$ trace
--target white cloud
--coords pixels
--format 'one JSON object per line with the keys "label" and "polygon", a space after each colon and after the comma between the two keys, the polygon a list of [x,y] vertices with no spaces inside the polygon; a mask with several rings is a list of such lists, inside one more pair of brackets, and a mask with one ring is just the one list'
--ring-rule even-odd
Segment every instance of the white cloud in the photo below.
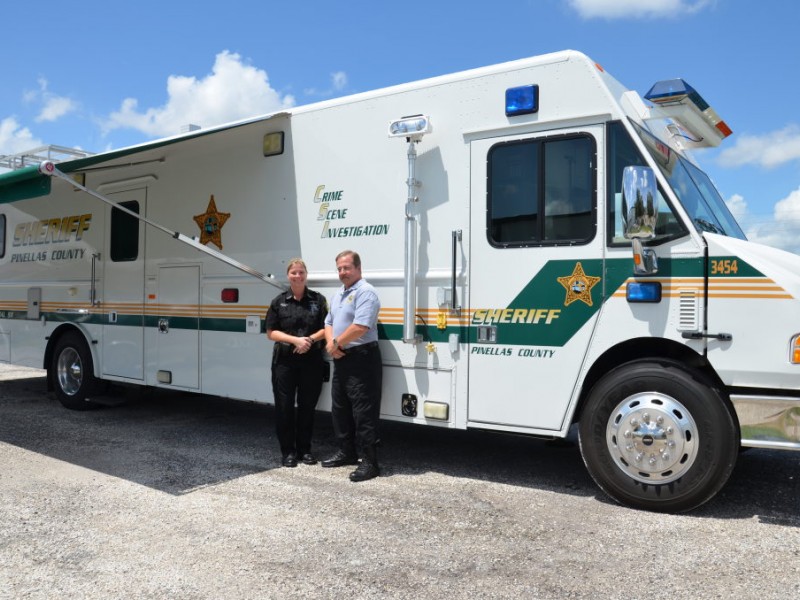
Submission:
{"label": "white cloud", "polygon": [[739,223],[742,224],[747,214],[747,205],[743,197],[738,194],[734,194],[726,203],[728,208]]}
{"label": "white cloud", "polygon": [[30,104],[41,102],[42,107],[39,113],[35,119],[36,122],[53,122],[67,114],[76,110],[78,107],[76,103],[68,97],[56,95],[48,90],[48,81],[43,78],[38,79],[39,89],[26,91],[23,95],[23,101]]}
{"label": "white cloud", "polygon": [[600,18],[611,19],[663,18],[676,17],[697,12],[714,3],[714,0],[568,0],[571,7],[584,19]]}
{"label": "white cloud", "polygon": [[742,226],[749,240],[800,254],[800,187],[775,204],[772,215],[761,217],[749,213],[746,202],[742,196],[735,194],[726,203],[731,211]]}
{"label": "white cloud", "polygon": [[[745,199],[736,193],[727,202],[728,207],[742,226],[749,240],[800,254],[800,187],[774,205],[772,213],[754,214],[749,211]],[[787,163],[800,161],[800,126],[790,125],[785,128],[762,135],[741,135],[735,145],[721,152],[717,160],[723,167],[739,167],[747,165],[754,165],[769,169],[778,167]]]}
{"label": "white cloud", "polygon": [[217,55],[211,73],[204,78],[174,75],[167,79],[168,100],[165,105],[140,111],[136,98],[128,98],[123,101],[119,110],[112,113],[104,124],[105,132],[120,128],[132,128],[154,137],[177,134],[183,125],[192,124],[209,127],[290,107],[296,103],[291,95],[282,96],[270,86],[266,71],[243,63],[239,54],[224,51]]}
{"label": "white cloud", "polygon": [[335,90],[340,91],[346,87],[348,80],[346,73],[342,71],[338,71],[331,75],[333,87]]}
{"label": "white cloud", "polygon": [[777,221],[800,221],[800,187],[793,191],[785,198],[779,201],[775,206],[774,213]]}
{"label": "white cloud", "polygon": [[782,129],[762,135],[743,135],[739,136],[734,146],[726,149],[720,153],[718,161],[723,167],[737,167],[748,164],[753,164],[768,168],[773,168],[788,162],[800,160],[800,128],[796,125],[790,125]]}
{"label": "white cloud", "polygon": [[348,75],[343,71],[338,71],[331,74],[331,84],[328,89],[320,90],[316,88],[307,88],[302,91],[306,96],[323,97],[330,97],[344,90],[348,83]]}
{"label": "white cloud", "polygon": [[789,250],[796,253],[800,253],[800,187],[793,191],[785,198],[776,203],[774,210],[775,234],[779,239],[779,243],[775,244],[779,247]]}
{"label": "white cloud", "polygon": [[49,96],[45,99],[45,103],[40,113],[36,118],[36,122],[51,121],[55,121],[61,117],[76,109],[76,104],[70,99],[65,97]]}
{"label": "white cloud", "polygon": [[42,141],[34,137],[29,129],[20,125],[14,117],[8,117],[0,121],[0,155],[20,153],[44,145]]}

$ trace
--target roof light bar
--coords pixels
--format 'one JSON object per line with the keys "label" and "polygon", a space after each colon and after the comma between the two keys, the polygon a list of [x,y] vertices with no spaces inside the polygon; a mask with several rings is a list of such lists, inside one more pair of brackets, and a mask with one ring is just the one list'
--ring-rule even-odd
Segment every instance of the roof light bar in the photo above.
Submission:
{"label": "roof light bar", "polygon": [[695,146],[716,146],[725,138],[732,134],[732,130],[719,116],[716,112],[694,88],[682,79],[673,79],[656,82],[644,97],[658,106],[668,117],[673,118],[697,137]]}
{"label": "roof light bar", "polygon": [[710,107],[694,88],[682,79],[672,79],[670,80],[663,80],[654,84],[645,96],[646,99],[659,104],[664,103],[679,102],[688,97],[702,110]]}

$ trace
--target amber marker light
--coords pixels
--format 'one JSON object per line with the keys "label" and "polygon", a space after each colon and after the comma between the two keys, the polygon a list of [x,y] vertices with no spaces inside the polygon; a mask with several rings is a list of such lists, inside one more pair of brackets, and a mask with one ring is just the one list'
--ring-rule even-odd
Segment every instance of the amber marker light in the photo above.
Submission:
{"label": "amber marker light", "polygon": [[263,140],[263,154],[265,157],[279,155],[284,152],[284,131],[278,131],[265,134]]}
{"label": "amber marker light", "polygon": [[800,364],[800,335],[797,335],[792,338],[791,345],[791,364]]}

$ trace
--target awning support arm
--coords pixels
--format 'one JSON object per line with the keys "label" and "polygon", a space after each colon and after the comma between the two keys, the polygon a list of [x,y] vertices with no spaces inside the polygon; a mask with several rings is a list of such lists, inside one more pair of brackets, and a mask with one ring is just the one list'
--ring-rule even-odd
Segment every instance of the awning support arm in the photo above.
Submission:
{"label": "awning support arm", "polygon": [[119,210],[169,235],[175,239],[243,272],[282,290],[287,289],[277,282],[272,274],[263,274],[255,269],[200,243],[197,239],[169,229],[109,199],[101,194],[78,183],[73,179],[59,170],[52,161],[44,161],[39,166],[39,171],[44,175],[60,178],[74,187]]}

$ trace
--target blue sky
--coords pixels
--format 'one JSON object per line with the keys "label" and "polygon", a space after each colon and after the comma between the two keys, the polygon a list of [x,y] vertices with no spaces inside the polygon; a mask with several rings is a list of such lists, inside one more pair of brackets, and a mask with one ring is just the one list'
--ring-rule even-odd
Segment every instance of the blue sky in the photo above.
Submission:
{"label": "blue sky", "polygon": [[682,77],[696,88],[735,132],[718,148],[695,153],[716,183],[751,239],[800,253],[800,117],[795,113],[800,93],[800,53],[796,41],[800,2],[775,0],[520,0],[501,3],[475,0],[382,0],[229,1],[215,4],[164,0],[121,3],[95,0],[70,2],[7,2],[2,11],[4,49],[0,82],[0,156],[51,143],[96,152],[118,148],[177,133],[189,121],[205,127],[292,106],[558,50],[575,49],[586,53],[629,88],[644,94],[656,80]]}

